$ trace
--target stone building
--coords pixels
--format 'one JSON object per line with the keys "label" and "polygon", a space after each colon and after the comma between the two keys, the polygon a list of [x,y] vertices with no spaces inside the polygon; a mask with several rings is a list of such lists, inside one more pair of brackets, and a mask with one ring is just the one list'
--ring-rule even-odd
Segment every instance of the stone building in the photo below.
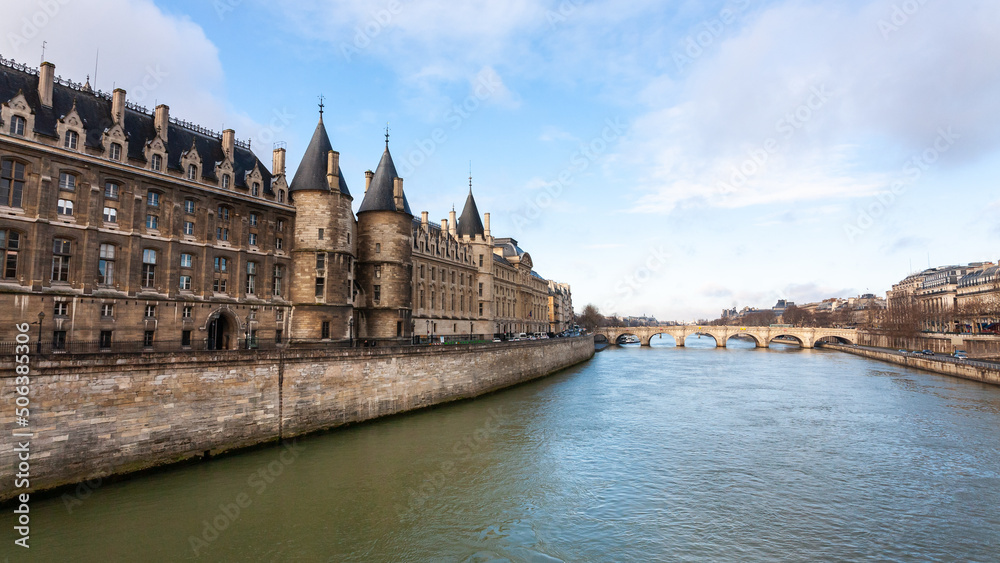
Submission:
{"label": "stone building", "polygon": [[549,288],[549,332],[558,333],[570,329],[574,323],[574,315],[570,285],[549,280],[548,284]]}
{"label": "stone building", "polygon": [[230,129],[219,133],[170,117],[166,104],[151,111],[128,102],[124,89],[108,94],[55,77],[51,62],[35,69],[0,59],[0,290],[4,295],[0,343],[14,340],[14,323],[30,322],[46,349],[71,352],[185,349],[225,349],[350,342],[410,343],[416,336],[483,337],[497,333],[545,332],[551,329],[549,283],[534,271],[530,256],[512,239],[494,239],[470,191],[460,219],[454,211],[439,225],[429,223],[429,212],[414,219],[387,145],[376,170],[365,172],[365,193],[355,216],[352,196],[325,127],[321,108],[319,122],[290,185],[285,177],[285,148],[274,148],[270,171]]}

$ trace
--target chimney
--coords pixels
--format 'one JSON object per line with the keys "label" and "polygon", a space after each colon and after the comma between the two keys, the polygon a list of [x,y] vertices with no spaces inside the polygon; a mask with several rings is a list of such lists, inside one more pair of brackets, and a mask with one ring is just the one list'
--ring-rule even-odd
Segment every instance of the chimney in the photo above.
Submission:
{"label": "chimney", "polygon": [[365,193],[367,193],[374,175],[374,174],[371,170],[367,170],[365,173]]}
{"label": "chimney", "polygon": [[167,140],[169,121],[169,106],[162,104],[156,107],[154,120],[155,126],[158,135],[165,143]]}
{"label": "chimney", "polygon": [[456,237],[457,233],[457,227],[456,212],[453,208],[449,213],[449,233],[452,237]]}
{"label": "chimney", "polygon": [[425,211],[424,210],[421,214],[421,222],[422,226],[425,231],[428,229],[429,219],[429,212]]}
{"label": "chimney", "polygon": [[124,113],[126,102],[126,90],[117,87],[113,92],[112,103],[112,118],[115,124],[123,124]]}
{"label": "chimney", "polygon": [[339,191],[339,183],[334,179],[338,176],[339,166],[339,152],[330,150],[327,156],[327,175],[328,185],[331,190]]}
{"label": "chimney", "polygon": [[393,195],[396,211],[401,212],[405,210],[403,191],[403,178],[394,178]]}
{"label": "chimney", "polygon": [[232,129],[225,129],[222,134],[222,144],[225,155],[231,160],[234,160],[235,137],[235,131]]}
{"label": "chimney", "polygon": [[285,159],[286,149],[282,147],[280,148],[275,148],[273,152],[272,175],[285,175]]}
{"label": "chimney", "polygon": [[484,228],[484,238],[488,239],[491,235],[490,228],[490,213],[484,213],[484,220],[485,223]]}
{"label": "chimney", "polygon": [[446,219],[442,219],[441,222],[441,230],[442,234],[447,233],[448,231],[448,220]]}
{"label": "chimney", "polygon": [[39,74],[38,93],[42,106],[47,107],[52,107],[53,92],[54,72],[55,66],[49,62],[44,62],[40,65]]}

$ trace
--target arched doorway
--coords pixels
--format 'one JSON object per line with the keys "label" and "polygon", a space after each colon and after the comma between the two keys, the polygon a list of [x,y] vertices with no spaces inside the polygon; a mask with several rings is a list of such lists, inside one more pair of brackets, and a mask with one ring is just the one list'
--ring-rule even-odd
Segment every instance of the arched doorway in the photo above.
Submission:
{"label": "arched doorway", "polygon": [[207,350],[229,350],[234,348],[235,344],[235,327],[233,322],[224,314],[220,311],[212,315],[209,320],[207,328]]}

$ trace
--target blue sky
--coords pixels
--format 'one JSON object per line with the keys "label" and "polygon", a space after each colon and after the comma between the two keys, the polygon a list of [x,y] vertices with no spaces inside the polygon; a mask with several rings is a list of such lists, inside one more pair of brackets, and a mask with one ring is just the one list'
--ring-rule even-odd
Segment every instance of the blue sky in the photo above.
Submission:
{"label": "blue sky", "polygon": [[769,306],[780,297],[802,302],[885,290],[912,270],[932,265],[997,259],[1000,110],[1000,3],[983,1],[633,1],[515,0],[511,2],[337,1],[267,2],[263,1],[33,0],[7,8],[14,15],[0,22],[0,55],[38,65],[42,42],[59,75],[78,81],[93,73],[97,49],[101,49],[97,88],[123,87],[141,105],[169,104],[173,115],[218,130],[232,126],[267,163],[273,142],[287,142],[289,168],[294,169],[317,122],[317,95],[326,95],[325,121],[358,207],[365,170],[378,165],[386,122],[391,130],[391,149],[413,208],[439,220],[464,203],[471,160],[479,210],[491,213],[493,234],[517,238],[543,276],[572,284],[577,309],[590,301],[607,313],[655,315],[662,319],[715,318],[725,306]]}

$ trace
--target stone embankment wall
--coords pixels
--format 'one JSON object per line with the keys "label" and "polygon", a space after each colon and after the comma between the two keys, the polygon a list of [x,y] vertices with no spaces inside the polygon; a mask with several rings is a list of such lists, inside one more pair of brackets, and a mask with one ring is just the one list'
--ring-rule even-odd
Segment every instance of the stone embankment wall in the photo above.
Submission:
{"label": "stone embankment wall", "polygon": [[[422,347],[266,352],[250,355],[233,352],[200,352],[185,354],[95,355],[54,360],[31,357],[29,426],[21,430],[30,431],[30,491],[37,491],[113,475],[118,475],[236,449],[475,396],[537,378],[590,359],[594,353],[593,336],[512,343]],[[16,442],[9,434],[0,441],[0,503],[25,490],[13,488],[17,465]],[[15,428],[15,377],[12,361],[0,359],[0,428]]]}
{"label": "stone embankment wall", "polygon": [[1000,385],[1000,366],[995,367],[974,361],[956,361],[945,358],[937,359],[931,356],[919,356],[901,353],[893,350],[848,346],[836,344],[824,344],[823,348],[833,349],[873,359],[937,373],[996,385]]}
{"label": "stone embankment wall", "polygon": [[1000,336],[979,334],[929,334],[925,336],[911,337],[890,336],[886,335],[859,331],[859,345],[883,348],[913,350],[918,351],[928,349],[941,354],[951,354],[957,350],[964,350],[970,358],[991,359],[1000,358]]}

